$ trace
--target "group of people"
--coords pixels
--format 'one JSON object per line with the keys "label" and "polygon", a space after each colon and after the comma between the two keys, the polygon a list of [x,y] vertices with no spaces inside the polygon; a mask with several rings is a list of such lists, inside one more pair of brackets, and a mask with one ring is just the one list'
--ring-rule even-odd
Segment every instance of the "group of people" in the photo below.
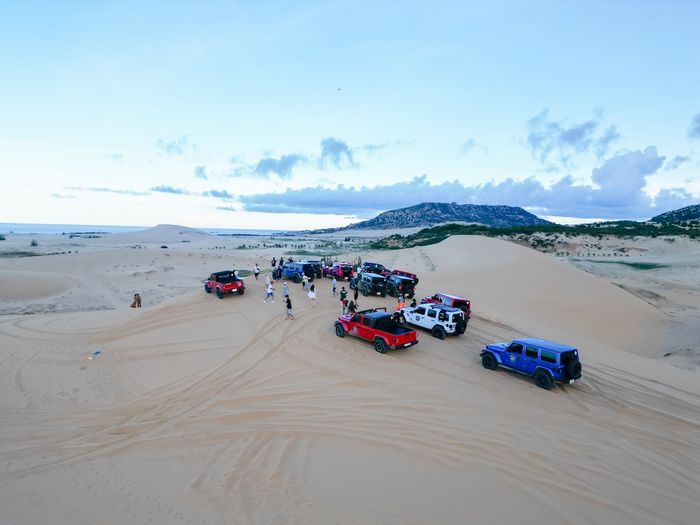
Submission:
{"label": "group of people", "polygon": [[[282,293],[286,309],[286,315],[285,319],[295,319],[293,312],[293,308],[287,283],[284,281]],[[265,276],[266,288],[266,295],[262,302],[266,303],[270,302],[274,304],[274,282],[267,273]]]}
{"label": "group of people", "polygon": [[[332,293],[334,297],[339,296],[342,307],[342,314],[352,314],[357,311],[358,303],[358,290],[354,288],[354,300],[348,300],[348,292],[343,285],[338,293],[338,286],[337,279],[334,277],[331,284]],[[302,278],[302,288],[307,295],[311,303],[312,307],[316,307],[317,292],[316,285],[312,283],[308,276],[304,275]],[[286,319],[295,319],[291,299],[287,282],[283,282],[282,296],[286,307]],[[265,274],[265,286],[266,294],[263,303],[275,303],[275,290],[274,281],[269,274]],[[259,276],[261,272],[260,265],[256,263],[253,273],[256,280],[259,280]],[[271,264],[273,269],[276,267],[277,259],[273,257]],[[278,263],[283,264],[284,260],[281,257]]]}

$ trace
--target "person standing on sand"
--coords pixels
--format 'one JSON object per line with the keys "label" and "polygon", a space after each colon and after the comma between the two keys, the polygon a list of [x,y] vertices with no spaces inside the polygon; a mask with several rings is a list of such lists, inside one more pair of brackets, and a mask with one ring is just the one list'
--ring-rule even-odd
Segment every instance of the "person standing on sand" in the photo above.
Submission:
{"label": "person standing on sand", "polygon": [[308,294],[309,299],[311,300],[312,306],[313,307],[317,306],[316,305],[316,296],[315,285],[312,284],[309,289]]}
{"label": "person standing on sand", "polygon": [[332,291],[334,298],[337,294],[337,282],[336,277],[333,277],[332,284]]}
{"label": "person standing on sand", "polygon": [[139,294],[135,292],[133,300],[130,306],[132,308],[140,308],[142,307],[141,298]]}
{"label": "person standing on sand", "polygon": [[351,300],[348,305],[347,312],[348,314],[353,315],[356,311],[356,306],[355,302]]}
{"label": "person standing on sand", "polygon": [[289,295],[289,291],[288,286],[286,280],[283,284],[283,288],[282,293],[283,297],[285,297]]}
{"label": "person standing on sand", "polygon": [[261,271],[258,264],[256,262],[254,272],[255,280],[257,281],[259,277],[260,271]]}
{"label": "person standing on sand", "polygon": [[270,285],[271,279],[269,275],[267,273],[265,276],[265,283],[266,287]]}
{"label": "person standing on sand", "polygon": [[291,299],[287,294],[286,301],[286,318],[284,319],[290,319],[294,320],[295,318],[293,314]]}
{"label": "person standing on sand", "polygon": [[347,296],[347,292],[344,286],[341,288],[340,295],[340,300],[343,301],[345,300]]}
{"label": "person standing on sand", "polygon": [[270,281],[266,288],[266,296],[264,300],[262,302],[267,303],[268,298],[271,299],[271,302],[274,303],[274,290],[273,281]]}
{"label": "person standing on sand", "polygon": [[302,277],[302,287],[305,292],[308,291],[308,277],[305,273]]}
{"label": "person standing on sand", "polygon": [[275,268],[277,264],[276,263],[276,259],[274,256],[271,261],[271,266],[273,270]]}
{"label": "person standing on sand", "polygon": [[355,303],[357,303],[359,294],[359,290],[357,284],[354,289],[354,295],[353,300],[354,298]]}

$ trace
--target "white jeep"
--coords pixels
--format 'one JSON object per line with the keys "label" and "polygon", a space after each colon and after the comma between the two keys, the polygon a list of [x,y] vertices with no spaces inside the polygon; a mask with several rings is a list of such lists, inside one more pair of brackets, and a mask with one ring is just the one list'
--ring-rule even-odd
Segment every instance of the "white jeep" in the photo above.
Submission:
{"label": "white jeep", "polygon": [[401,323],[407,323],[430,330],[433,336],[440,339],[444,339],[447,334],[462,335],[466,330],[467,322],[465,318],[464,313],[461,309],[437,304],[424,303],[413,307],[405,307],[399,310]]}

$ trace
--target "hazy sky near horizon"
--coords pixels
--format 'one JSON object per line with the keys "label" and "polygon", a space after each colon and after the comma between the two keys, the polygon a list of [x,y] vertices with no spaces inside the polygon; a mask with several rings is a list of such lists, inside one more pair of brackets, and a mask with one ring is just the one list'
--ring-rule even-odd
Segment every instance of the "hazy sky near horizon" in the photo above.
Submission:
{"label": "hazy sky near horizon", "polygon": [[202,227],[301,229],[344,225],[385,211],[426,201],[517,205],[545,217],[638,219],[700,201],[700,1],[281,2],[180,1],[124,2],[0,0],[0,222],[149,225],[173,223]]}

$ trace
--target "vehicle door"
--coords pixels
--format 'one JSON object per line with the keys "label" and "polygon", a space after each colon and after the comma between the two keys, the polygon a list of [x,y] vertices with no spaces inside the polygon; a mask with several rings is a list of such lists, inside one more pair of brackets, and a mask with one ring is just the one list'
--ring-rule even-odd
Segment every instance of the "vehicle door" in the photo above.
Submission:
{"label": "vehicle door", "polygon": [[437,318],[438,310],[434,309],[428,309],[426,313],[425,322],[424,327],[431,329],[436,324],[438,324]]}
{"label": "vehicle door", "polygon": [[425,327],[426,319],[426,308],[419,305],[410,315],[410,319],[409,319],[411,323],[421,327]]}
{"label": "vehicle door", "polygon": [[351,323],[349,327],[349,334],[357,337],[361,337],[360,336],[362,329],[362,318],[363,316],[359,314],[355,314],[351,319]]}
{"label": "vehicle door", "polygon": [[524,353],[522,369],[525,372],[532,375],[537,367],[539,351],[537,348],[530,346],[526,345]]}
{"label": "vehicle door", "polygon": [[502,359],[504,360],[503,365],[511,367],[517,370],[522,370],[524,358],[523,353],[523,345],[519,343],[511,343],[506,349],[505,355],[502,355]]}
{"label": "vehicle door", "polygon": [[372,339],[374,328],[374,323],[372,318],[368,317],[363,317],[361,326],[360,331],[360,337],[364,339],[368,340]]}

